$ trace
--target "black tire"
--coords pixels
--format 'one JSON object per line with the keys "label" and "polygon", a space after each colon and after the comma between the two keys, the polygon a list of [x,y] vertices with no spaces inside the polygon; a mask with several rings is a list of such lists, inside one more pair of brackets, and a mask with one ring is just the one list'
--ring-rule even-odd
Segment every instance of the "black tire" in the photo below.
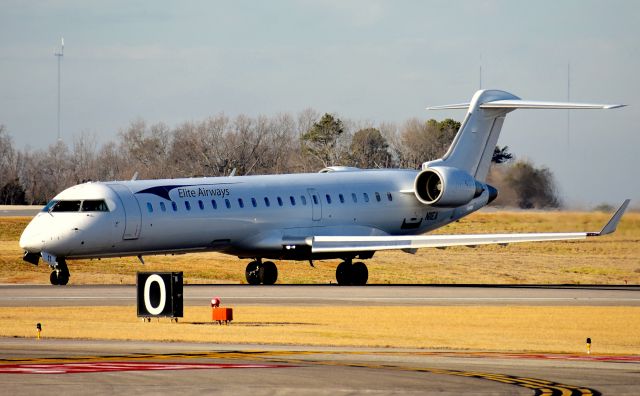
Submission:
{"label": "black tire", "polygon": [[57,285],[61,284],[59,282],[57,270],[56,272],[55,270],[51,272],[50,277],[50,281],[51,285]]}
{"label": "black tire", "polygon": [[352,265],[347,262],[341,262],[336,269],[336,280],[339,285],[350,285],[352,282]]}
{"label": "black tire", "polygon": [[272,285],[276,283],[278,276],[278,271],[276,266],[273,262],[267,261],[262,264],[262,283],[266,285]]}
{"label": "black tire", "polygon": [[351,271],[352,283],[354,285],[366,285],[368,280],[368,268],[363,262],[357,262],[352,265]]}
{"label": "black tire", "polygon": [[261,264],[256,261],[251,261],[247,266],[245,272],[246,279],[248,284],[253,285],[257,285],[261,283],[262,277],[262,268]]}
{"label": "black tire", "polygon": [[67,285],[67,284],[69,280],[70,276],[69,272],[67,272],[61,271],[58,275],[58,284],[61,285]]}

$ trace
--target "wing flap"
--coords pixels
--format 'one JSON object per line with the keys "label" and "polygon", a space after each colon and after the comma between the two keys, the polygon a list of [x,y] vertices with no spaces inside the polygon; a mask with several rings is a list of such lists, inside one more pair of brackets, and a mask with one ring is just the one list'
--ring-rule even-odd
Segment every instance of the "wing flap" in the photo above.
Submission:
{"label": "wing flap", "polygon": [[343,236],[321,236],[313,237],[312,244],[312,252],[315,253],[386,250],[448,247],[453,246],[473,246],[489,244],[504,244],[528,242],[570,240],[584,239],[594,233],[579,232],[581,233],[539,233],[517,234],[487,234],[451,235],[391,236],[359,237]]}
{"label": "wing flap", "polygon": [[577,240],[610,234],[614,232],[629,204],[630,200],[626,199],[600,232],[545,233],[493,234],[443,235],[417,235],[395,236],[315,236],[311,238],[311,253],[347,252],[370,251],[399,249],[411,251],[420,248],[441,248],[453,246],[472,246],[491,244],[502,244],[549,241]]}

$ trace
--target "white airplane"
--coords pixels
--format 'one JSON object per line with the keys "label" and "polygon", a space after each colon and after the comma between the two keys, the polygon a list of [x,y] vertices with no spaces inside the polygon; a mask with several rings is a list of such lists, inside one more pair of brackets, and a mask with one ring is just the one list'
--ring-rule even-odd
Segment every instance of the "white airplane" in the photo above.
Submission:
{"label": "white airplane", "polygon": [[369,277],[365,263],[353,261],[369,259],[379,250],[401,249],[411,253],[417,248],[581,239],[609,234],[614,231],[628,205],[628,199],[600,232],[458,235],[420,235],[446,225],[482,208],[497,197],[497,190],[485,182],[499,134],[506,114],[516,109],[611,109],[622,105],[588,104],[528,101],[499,90],[479,90],[469,103],[434,107],[430,109],[469,109],[447,153],[440,159],[424,163],[421,170],[393,169],[367,170],[345,167],[328,167],[318,173],[252,176],[192,178],[84,183],[64,190],[51,200],[26,228],[19,241],[26,261],[37,265],[41,257],[53,270],[49,279],[53,285],[66,285],[70,277],[66,260],[110,257],[137,256],[142,263],[145,255],[174,254],[192,252],[217,251],[253,260],[246,266],[246,279],[249,284],[274,284],[278,276],[275,264],[264,259],[303,260],[342,259],[335,272],[338,284],[365,285]]}

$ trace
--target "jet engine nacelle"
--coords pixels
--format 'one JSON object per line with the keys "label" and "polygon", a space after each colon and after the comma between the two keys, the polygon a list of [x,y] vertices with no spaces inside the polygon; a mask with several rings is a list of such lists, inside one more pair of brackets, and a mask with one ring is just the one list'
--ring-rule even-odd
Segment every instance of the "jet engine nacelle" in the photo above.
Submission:
{"label": "jet engine nacelle", "polygon": [[416,197],[421,202],[433,206],[447,207],[463,205],[482,194],[484,190],[484,185],[475,180],[475,178],[465,171],[460,169],[444,166],[437,166],[426,169],[419,173],[414,182],[414,189]]}

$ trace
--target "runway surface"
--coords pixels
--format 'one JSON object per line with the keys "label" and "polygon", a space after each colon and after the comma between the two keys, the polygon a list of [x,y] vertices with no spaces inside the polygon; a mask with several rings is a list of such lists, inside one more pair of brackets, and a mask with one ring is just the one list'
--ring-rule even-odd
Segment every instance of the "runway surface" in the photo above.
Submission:
{"label": "runway surface", "polygon": [[19,216],[34,216],[42,209],[42,205],[0,205],[0,217]]}
{"label": "runway surface", "polygon": [[[465,351],[434,351],[422,350],[250,345],[231,345],[213,344],[0,338],[0,385],[2,393],[15,395],[44,393],[61,394],[170,394],[275,395],[428,394],[447,395],[462,394],[557,395],[640,394],[640,356],[622,356],[500,353]],[[497,305],[577,305],[636,306],[640,304],[640,287],[507,287],[385,286],[350,287],[326,286],[263,286],[208,285],[185,287],[185,304],[208,306],[211,297],[219,296],[230,305]],[[0,285],[0,307],[19,306],[135,305],[135,286],[46,286]]]}
{"label": "runway surface", "polygon": [[0,339],[0,384],[4,393],[13,395],[45,393],[52,394],[173,394],[272,395],[423,394],[596,395],[600,394],[635,395],[640,391],[640,357],[594,357],[563,355],[536,355],[384,349],[352,349],[215,345],[172,343],[47,340]]}
{"label": "runway surface", "polygon": [[[285,285],[263,286],[233,285],[188,285],[184,287],[184,305],[208,306],[212,297],[221,297],[227,305],[360,305],[446,306],[475,305],[547,305],[580,306],[640,306],[640,286],[634,286],[438,286],[380,286],[348,287],[333,285]],[[84,286],[70,285],[62,287],[46,285],[0,285],[0,306],[50,306],[135,305],[135,286]]]}

